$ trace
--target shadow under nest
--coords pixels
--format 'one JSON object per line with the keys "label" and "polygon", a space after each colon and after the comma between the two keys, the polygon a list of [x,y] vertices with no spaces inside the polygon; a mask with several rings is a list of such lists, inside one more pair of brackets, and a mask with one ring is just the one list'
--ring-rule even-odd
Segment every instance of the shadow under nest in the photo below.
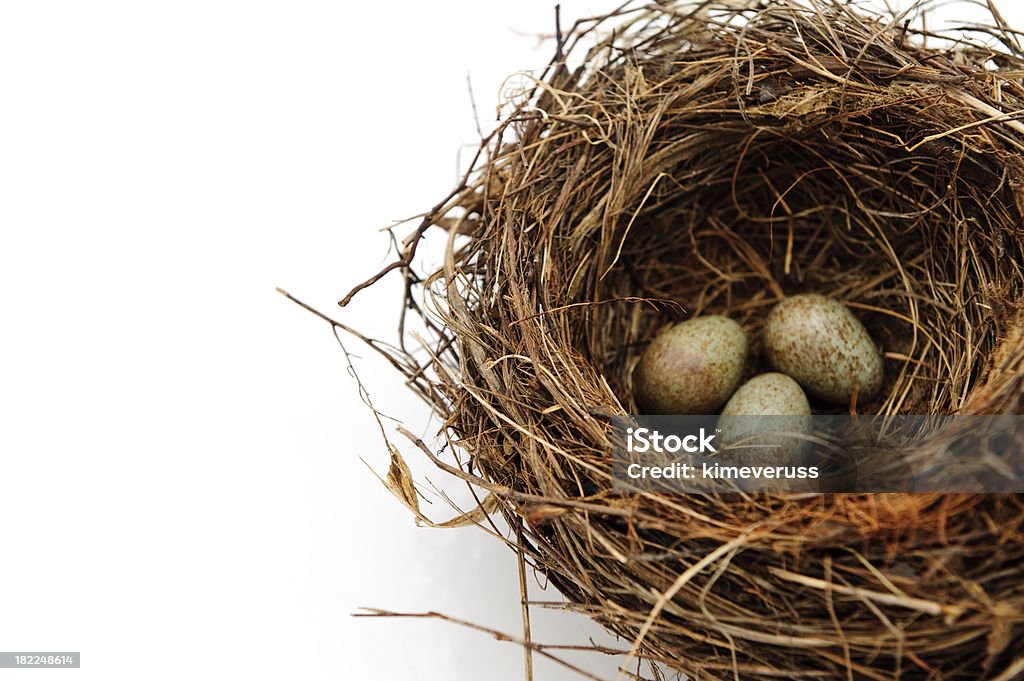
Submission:
{"label": "shadow under nest", "polygon": [[[1022,207],[1024,203],[1024,63],[1016,34],[995,17],[987,32],[996,46],[946,42],[893,16],[874,16],[845,3],[714,3],[631,8],[578,23],[559,38],[556,57],[484,142],[476,166],[412,235],[396,268],[406,272],[408,309],[426,324],[420,347],[390,351],[394,363],[443,420],[443,435],[469,456],[456,474],[490,490],[513,527],[521,527],[523,553],[578,608],[634,644],[636,654],[700,678],[1009,679],[1024,667],[1024,502],[1015,494],[775,495],[682,496],[614,493],[610,483],[611,416],[636,413],[630,373],[647,343],[667,324],[701,314],[728,314],[755,339],[769,309],[785,295],[814,291],[841,300],[862,319],[883,352],[886,381],[881,396],[854,408],[864,414],[1020,414],[1024,380]],[[444,266],[417,275],[417,244],[432,227],[449,232]],[[575,66],[570,58],[586,39],[596,41]],[[764,364],[755,341],[748,376]],[[836,409],[814,403],[816,414]]]}

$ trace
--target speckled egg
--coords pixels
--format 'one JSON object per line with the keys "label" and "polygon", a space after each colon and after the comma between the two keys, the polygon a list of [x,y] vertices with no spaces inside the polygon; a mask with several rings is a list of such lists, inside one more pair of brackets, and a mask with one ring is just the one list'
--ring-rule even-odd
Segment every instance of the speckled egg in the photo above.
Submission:
{"label": "speckled egg", "polygon": [[807,436],[811,430],[811,409],[803,390],[797,382],[788,376],[778,373],[765,373],[750,379],[737,390],[723,409],[717,425],[729,450],[719,458],[724,462],[743,465],[796,465],[802,462],[808,450]]}
{"label": "speckled egg", "polygon": [[748,346],[746,334],[736,322],[724,316],[705,316],[688,320],[671,327],[657,336],[643,354],[633,374],[636,399],[641,409],[647,414],[711,414],[717,412],[739,385],[747,354]]}
{"label": "speckled egg", "polygon": [[798,383],[789,376],[779,373],[766,373],[754,377],[742,385],[729,400],[721,412],[723,416],[736,415],[763,416],[807,416],[811,414],[810,406],[804,392]]}
{"label": "speckled egg", "polygon": [[816,294],[804,294],[786,298],[775,306],[768,316],[764,330],[764,346],[769,361],[774,369],[793,378],[811,395],[825,401],[848,406],[856,393],[859,403],[873,398],[882,387],[882,361],[877,349],[862,323],[841,303]]}

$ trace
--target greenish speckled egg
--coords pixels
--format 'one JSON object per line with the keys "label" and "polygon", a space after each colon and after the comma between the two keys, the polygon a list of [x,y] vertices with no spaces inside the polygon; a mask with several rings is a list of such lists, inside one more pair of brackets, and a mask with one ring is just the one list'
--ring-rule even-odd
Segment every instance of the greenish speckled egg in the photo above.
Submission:
{"label": "greenish speckled egg", "polygon": [[746,334],[736,322],[724,316],[703,316],[684,321],[665,330],[654,339],[644,353],[635,369],[633,377],[637,403],[644,412],[650,414],[712,414],[717,412],[735,390],[740,381],[747,355],[748,345]]}
{"label": "greenish speckled egg", "polygon": [[812,396],[834,404],[849,405],[855,394],[861,404],[877,395],[883,383],[882,360],[874,343],[862,323],[842,304],[818,294],[804,294],[786,298],[775,306],[767,318],[764,330],[764,346],[769,362],[775,370],[793,378]]}
{"label": "greenish speckled egg", "polygon": [[811,409],[803,390],[797,382],[788,376],[778,373],[765,373],[752,378],[739,388],[725,406],[718,421],[723,443],[727,443],[728,451],[719,457],[722,462],[743,465],[797,465],[803,462],[808,446],[808,437],[811,431]]}
{"label": "greenish speckled egg", "polygon": [[721,412],[723,416],[736,415],[761,416],[810,416],[811,410],[808,401],[799,384],[789,376],[779,373],[766,373],[754,377],[742,385],[729,400]]}

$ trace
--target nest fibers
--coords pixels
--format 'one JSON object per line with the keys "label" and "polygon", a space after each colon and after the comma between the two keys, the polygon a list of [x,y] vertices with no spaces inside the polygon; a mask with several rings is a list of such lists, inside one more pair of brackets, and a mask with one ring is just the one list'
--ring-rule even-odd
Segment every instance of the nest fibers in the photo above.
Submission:
{"label": "nest fibers", "polygon": [[[443,433],[469,461],[433,460],[444,469],[492,491],[487,508],[499,507],[519,533],[519,549],[577,608],[634,643],[634,654],[673,666],[696,679],[1012,679],[1024,668],[1024,502],[1019,495],[883,495],[695,496],[614,493],[610,481],[611,416],[636,412],[630,374],[647,342],[667,323],[698,314],[727,314],[756,336],[770,307],[788,293],[817,292],[842,300],[858,313],[884,351],[886,382],[882,395],[856,409],[877,414],[1020,414],[1024,384],[1022,209],[1024,205],[1024,51],[996,13],[990,27],[973,27],[990,44],[944,41],[898,16],[875,16],[848,4],[776,2],[742,5],[714,1],[695,6],[660,3],[578,23],[559,38],[556,57],[483,144],[472,172],[405,242],[404,256],[355,291],[395,269],[405,274],[407,313],[423,317],[414,342],[403,317],[401,349],[382,349],[444,421]],[[416,251],[425,233],[435,227],[449,233],[443,267],[424,273]],[[414,496],[396,454],[390,482]],[[601,34],[592,50],[578,47]]]}

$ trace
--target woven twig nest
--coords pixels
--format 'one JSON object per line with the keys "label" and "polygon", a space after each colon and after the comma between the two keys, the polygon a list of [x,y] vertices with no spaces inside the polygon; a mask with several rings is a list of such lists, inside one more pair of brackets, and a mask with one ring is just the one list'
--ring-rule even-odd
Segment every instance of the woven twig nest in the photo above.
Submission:
{"label": "woven twig nest", "polygon": [[[1015,34],[996,17],[987,32],[994,47],[943,41],[897,17],[868,15],[849,4],[733,3],[716,1],[693,6],[659,3],[580,23],[560,36],[557,56],[485,142],[473,171],[406,241],[404,257],[389,268],[406,274],[407,309],[424,324],[402,323],[402,348],[389,351],[394,363],[443,420],[443,433],[468,460],[447,469],[488,488],[512,524],[521,524],[526,557],[583,611],[636,644],[636,652],[702,679],[1009,679],[1024,666],[1024,500],[1012,494],[681,495],[616,493],[609,480],[610,416],[637,413],[630,376],[641,351],[664,325],[700,314],[727,314],[756,336],[770,307],[786,294],[817,292],[841,300],[859,315],[884,353],[886,383],[882,395],[856,409],[873,414],[1020,414],[1024,384],[1022,207],[1024,203],[1024,59]],[[434,227],[449,234],[443,267],[424,272],[417,244]],[[601,34],[596,46],[579,55],[582,40]]]}

